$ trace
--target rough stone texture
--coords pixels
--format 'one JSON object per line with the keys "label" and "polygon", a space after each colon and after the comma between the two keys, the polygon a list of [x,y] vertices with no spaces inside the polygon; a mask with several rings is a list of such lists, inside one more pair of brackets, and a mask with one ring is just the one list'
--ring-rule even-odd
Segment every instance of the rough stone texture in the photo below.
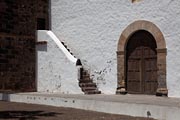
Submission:
{"label": "rough stone texture", "polygon": [[46,31],[41,30],[39,31],[38,32],[38,42],[41,41],[47,41],[47,44],[43,44],[37,45],[37,57],[38,55],[37,64],[37,72],[38,70],[37,77],[37,91],[40,92],[57,92],[61,93],[68,94],[82,93],[78,83],[78,73],[76,65],[69,61],[62,51],[60,50],[56,44],[46,33]]}
{"label": "rough stone texture", "polygon": [[30,37],[26,36],[25,37],[19,36],[21,37],[15,36],[17,37],[12,37],[8,36],[4,37],[1,36],[0,38],[2,41],[1,40],[0,57],[0,90],[10,91],[34,91],[35,89],[35,52],[32,52],[35,50],[34,46],[34,37]]}
{"label": "rough stone texture", "polygon": [[[36,20],[39,16],[43,14],[46,18],[46,20],[48,15],[47,12],[47,5],[46,5],[48,0],[38,0],[38,3],[42,2],[41,3],[41,7],[36,4],[36,0],[0,0],[0,55],[0,91],[34,91],[36,90],[35,83],[35,63],[36,59],[35,54],[35,40],[36,42],[35,35],[37,23]],[[42,9],[40,8],[42,7],[44,8]]]}
{"label": "rough stone texture", "polygon": [[179,56],[180,47],[179,49],[180,41],[179,43],[180,33],[180,20],[179,22],[180,14],[180,9],[179,11],[180,2],[177,0],[168,0],[164,1],[160,0],[155,0],[147,1],[143,0],[138,2],[133,3],[129,0],[90,0],[60,0],[52,0],[51,6],[52,22],[52,29],[60,39],[66,40],[66,44],[68,44],[77,57],[81,59],[83,64],[91,71],[91,76],[98,85],[98,86],[103,93],[110,94],[114,94],[116,90],[117,86],[117,57],[116,52],[119,38],[122,32],[128,25],[137,20],[146,20],[151,22],[155,24],[162,32],[165,38],[167,50],[167,85],[170,97],[180,97],[180,89],[179,85],[180,83],[179,78],[178,71],[180,71],[179,67],[180,61],[179,63],[180,54]]}

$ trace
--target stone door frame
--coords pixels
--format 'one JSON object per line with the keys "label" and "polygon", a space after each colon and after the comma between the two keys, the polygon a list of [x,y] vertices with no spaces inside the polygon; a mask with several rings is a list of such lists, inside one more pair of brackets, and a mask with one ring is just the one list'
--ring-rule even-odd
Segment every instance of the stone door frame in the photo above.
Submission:
{"label": "stone door frame", "polygon": [[160,96],[164,95],[167,96],[168,94],[167,86],[166,81],[166,58],[167,52],[165,40],[163,35],[159,28],[154,24],[151,22],[143,20],[139,20],[132,23],[123,31],[121,35],[118,43],[117,54],[117,88],[116,93],[119,94],[125,94],[127,93],[126,88],[126,57],[126,47],[129,39],[133,33],[140,30],[144,30],[152,34],[153,37],[155,38],[157,46],[157,69],[158,67],[157,73],[158,89],[157,87],[156,95]]}

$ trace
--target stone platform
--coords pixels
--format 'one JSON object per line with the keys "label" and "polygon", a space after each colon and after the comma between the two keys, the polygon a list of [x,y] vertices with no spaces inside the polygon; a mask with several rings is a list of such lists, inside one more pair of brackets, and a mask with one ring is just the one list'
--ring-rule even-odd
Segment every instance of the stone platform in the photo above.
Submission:
{"label": "stone platform", "polygon": [[68,107],[82,109],[108,113],[119,114],[128,115],[133,116],[148,117],[154,118],[160,120],[180,120],[180,99],[176,98],[160,97],[144,95],[91,95],[73,95],[53,93],[18,93],[14,94],[0,94],[0,100],[10,101],[15,102],[30,103],[37,104],[52,105],[50,106]]}

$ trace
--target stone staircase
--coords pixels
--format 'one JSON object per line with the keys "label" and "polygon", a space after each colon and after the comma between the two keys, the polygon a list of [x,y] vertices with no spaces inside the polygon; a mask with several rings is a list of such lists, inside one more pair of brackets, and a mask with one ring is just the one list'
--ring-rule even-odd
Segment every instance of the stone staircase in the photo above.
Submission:
{"label": "stone staircase", "polygon": [[82,67],[80,71],[81,75],[79,82],[79,85],[84,93],[87,94],[101,94],[101,90],[100,92],[97,88],[97,86],[90,77],[90,76],[87,70],[84,70]]}
{"label": "stone staircase", "polygon": [[61,42],[65,48],[69,51],[69,53],[75,57],[68,47],[67,46],[62,40]]}
{"label": "stone staircase", "polygon": [[[101,94],[101,90],[100,92],[97,88],[97,86],[95,82],[94,84],[92,79],[91,79],[89,74],[88,71],[83,68],[80,60],[78,59],[76,64],[77,66],[80,65],[81,67],[79,73],[80,73],[79,76],[79,86],[84,93],[85,94]],[[64,42],[61,41],[61,42],[64,46],[69,52],[69,53],[75,57],[76,58],[71,51]]]}

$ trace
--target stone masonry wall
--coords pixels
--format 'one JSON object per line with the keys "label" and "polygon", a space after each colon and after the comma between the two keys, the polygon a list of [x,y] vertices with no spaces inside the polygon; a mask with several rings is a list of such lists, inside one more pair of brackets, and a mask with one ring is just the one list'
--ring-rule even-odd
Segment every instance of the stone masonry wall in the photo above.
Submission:
{"label": "stone masonry wall", "polygon": [[[42,11],[38,12],[39,7],[36,1],[37,0],[1,0],[0,3],[0,91],[34,91],[36,90],[35,73],[36,63],[35,46],[36,38],[35,40],[35,35],[37,24],[36,20],[39,13],[40,15]],[[46,1],[41,5],[44,6],[43,4],[47,4],[47,0],[39,0],[42,1]],[[43,10],[46,12],[42,13],[43,14],[47,14],[47,10]]]}

